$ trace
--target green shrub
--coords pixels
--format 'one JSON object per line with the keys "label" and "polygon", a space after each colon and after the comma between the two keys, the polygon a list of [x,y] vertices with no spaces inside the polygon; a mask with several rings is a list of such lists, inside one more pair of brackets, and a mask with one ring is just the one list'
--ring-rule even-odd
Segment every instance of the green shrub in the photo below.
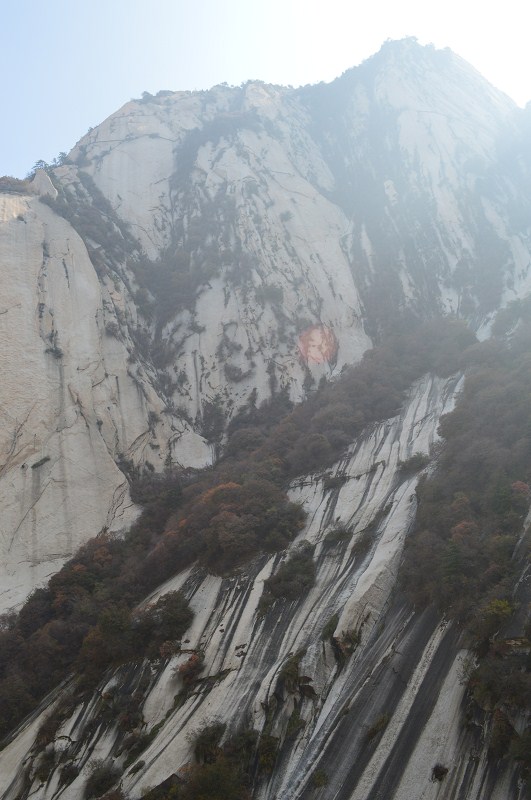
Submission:
{"label": "green shrub", "polygon": [[219,742],[226,726],[216,723],[202,730],[196,741],[196,755],[202,763],[193,764],[183,771],[183,778],[167,779],[158,786],[150,790],[146,796],[151,800],[248,800],[250,796],[251,769],[256,750],[257,736],[255,731],[245,729],[231,736],[223,746],[219,748]]}
{"label": "green shrub", "polygon": [[316,769],[312,774],[311,780],[312,784],[315,788],[321,788],[327,786],[329,782],[329,777],[325,770],[321,769]]}
{"label": "green shrub", "polygon": [[371,741],[383,732],[389,723],[390,717],[388,713],[381,714],[369,728],[366,733],[365,737],[367,741]]}
{"label": "green shrub", "polygon": [[283,291],[282,287],[263,284],[255,289],[255,296],[258,303],[263,306],[268,303],[274,306],[277,305],[281,305],[283,301]]}
{"label": "green shrub", "polygon": [[339,614],[337,611],[329,620],[324,627],[322,632],[321,637],[324,641],[331,640],[336,629],[339,619]]}
{"label": "green shrub", "polygon": [[418,472],[428,465],[430,461],[429,456],[421,453],[416,453],[404,461],[400,461],[398,465],[400,472],[405,476],[409,476]]}
{"label": "green shrub", "polygon": [[447,767],[437,762],[432,769],[432,773],[431,778],[432,782],[442,782],[449,771]]}
{"label": "green shrub", "polygon": [[248,800],[248,780],[224,755],[220,755],[215,762],[201,765],[195,765],[190,768],[187,774],[185,783],[178,795],[179,800],[198,800],[202,798],[210,800]]}
{"label": "green shrub", "polygon": [[353,654],[361,640],[361,629],[352,629],[341,633],[341,635],[338,639],[338,644],[341,651],[347,657]]}
{"label": "green shrub", "polygon": [[286,739],[289,740],[296,738],[299,732],[305,727],[306,723],[304,719],[302,719],[298,710],[294,709],[292,713],[289,718],[286,730]]}
{"label": "green shrub", "polygon": [[497,760],[501,759],[508,753],[511,742],[516,731],[505,714],[498,708],[494,713],[489,739],[488,754],[490,758]]}
{"label": "green shrub", "polygon": [[348,480],[348,476],[344,475],[326,475],[323,480],[323,490],[328,491],[341,488]]}
{"label": "green shrub", "polygon": [[285,687],[290,692],[295,692],[298,690],[300,681],[300,675],[299,671],[300,667],[300,663],[306,651],[302,650],[297,653],[289,657],[284,663],[278,675],[278,684]]}
{"label": "green shrub", "polygon": [[260,769],[267,774],[271,774],[273,771],[278,751],[279,743],[279,738],[267,734],[261,734],[258,745],[258,760]]}
{"label": "green shrub", "polygon": [[325,544],[333,546],[339,543],[348,539],[352,536],[352,530],[346,526],[337,526],[327,533],[324,539]]}
{"label": "green shrub", "polygon": [[510,746],[509,754],[514,759],[522,766],[524,778],[528,779],[531,774],[531,731],[527,731],[519,735],[514,736]]}
{"label": "green shrub", "polygon": [[313,547],[306,542],[293,552],[280,567],[276,573],[265,581],[263,594],[259,604],[259,611],[263,612],[278,600],[294,600],[308,593],[315,580],[315,566],[313,560]]}
{"label": "green shrub", "polygon": [[180,591],[172,591],[165,594],[154,603],[143,610],[136,618],[134,625],[134,629],[137,639],[148,656],[156,658],[160,655],[160,650],[163,643],[180,640],[182,636],[193,620],[193,614],[186,599]]}
{"label": "green shrub", "polygon": [[220,722],[205,726],[195,737],[194,744],[194,756],[199,763],[213,763],[217,758],[219,751],[219,744],[227,726]]}
{"label": "green shrub", "polygon": [[41,752],[40,756],[38,757],[35,775],[40,782],[42,783],[46,782],[55,766],[55,762],[56,756],[55,751],[52,747]]}
{"label": "green shrub", "polygon": [[60,785],[68,785],[71,783],[78,777],[80,770],[76,764],[69,762],[62,767],[60,773]]}
{"label": "green shrub", "polygon": [[119,778],[121,773],[118,767],[111,762],[107,762],[100,760],[96,760],[91,763],[91,772],[85,784],[83,796],[86,800],[90,800],[90,798],[99,798],[110,789],[116,783]]}
{"label": "green shrub", "polygon": [[362,531],[356,539],[350,551],[352,556],[364,556],[370,549],[373,543],[373,528],[369,527]]}
{"label": "green shrub", "polygon": [[236,383],[241,381],[245,379],[248,375],[248,373],[244,373],[242,369],[238,366],[233,365],[227,362],[224,366],[224,372],[225,376],[228,381]]}

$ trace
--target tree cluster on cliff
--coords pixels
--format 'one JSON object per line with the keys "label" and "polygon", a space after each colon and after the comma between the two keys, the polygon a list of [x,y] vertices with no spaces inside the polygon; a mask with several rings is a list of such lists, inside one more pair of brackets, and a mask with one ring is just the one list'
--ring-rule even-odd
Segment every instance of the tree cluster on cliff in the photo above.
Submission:
{"label": "tree cluster on cliff", "polygon": [[[250,402],[232,424],[224,457],[212,468],[196,474],[149,475],[131,484],[133,498],[145,504],[143,514],[123,539],[104,534],[86,544],[44,587],[33,593],[16,618],[8,619],[0,633],[0,735],[6,735],[40,699],[74,669],[86,687],[93,685],[109,667],[127,660],[159,655],[167,637],[177,640],[190,620],[186,602],[179,596],[143,611],[135,611],[137,604],[162,582],[195,561],[209,571],[225,574],[257,555],[282,550],[293,540],[304,521],[303,509],[289,501],[285,490],[290,479],[303,472],[327,467],[352,442],[365,425],[397,412],[411,383],[429,369],[448,374],[459,367],[462,352],[474,339],[462,322],[439,320],[398,332],[365,356],[360,365],[346,370],[338,380],[321,386],[309,400],[293,409],[282,395],[259,409]],[[268,587],[273,597],[286,595],[279,579]]]}

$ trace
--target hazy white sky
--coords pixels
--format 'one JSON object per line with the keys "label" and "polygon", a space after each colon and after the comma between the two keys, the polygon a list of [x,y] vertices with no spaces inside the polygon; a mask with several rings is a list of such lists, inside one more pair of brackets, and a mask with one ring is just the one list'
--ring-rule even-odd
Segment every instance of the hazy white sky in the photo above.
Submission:
{"label": "hazy white sky", "polygon": [[95,126],[132,97],[162,89],[203,89],[224,81],[237,85],[249,79],[292,85],[329,81],[377,51],[385,40],[417,35],[420,42],[452,49],[475,66],[491,82],[523,106],[531,97],[531,50],[529,46],[528,3],[518,0],[495,1],[449,0],[435,4],[426,0],[254,0],[43,0],[1,0],[2,46],[0,53],[2,116],[0,131],[0,174],[25,175],[39,158],[50,161],[62,150],[68,151],[90,126]]}

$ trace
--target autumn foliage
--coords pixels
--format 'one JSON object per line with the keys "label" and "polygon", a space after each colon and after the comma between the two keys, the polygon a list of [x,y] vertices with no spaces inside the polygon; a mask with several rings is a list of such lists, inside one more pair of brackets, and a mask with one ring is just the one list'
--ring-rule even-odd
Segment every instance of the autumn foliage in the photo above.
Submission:
{"label": "autumn foliage", "polygon": [[[305,518],[301,507],[290,502],[285,492],[288,481],[298,474],[324,468],[342,452],[366,424],[397,412],[409,384],[430,368],[445,374],[458,367],[463,350],[474,340],[463,324],[441,319],[408,331],[400,330],[332,384],[323,384],[307,402],[293,408],[283,392],[258,409],[252,398],[232,422],[225,454],[215,467],[200,473],[169,472],[163,475],[148,475],[131,482],[132,497],[144,505],[143,514],[123,539],[104,533],[89,542],[50,580],[48,586],[33,592],[16,619],[6,619],[0,633],[0,735],[6,734],[63,678],[76,669],[84,686],[91,687],[109,667],[130,659],[170,655],[188,620],[185,601],[180,598],[174,607],[160,605],[137,613],[136,605],[162,582],[197,560],[207,570],[223,575],[257,555],[284,549],[299,531]],[[514,495],[522,498],[522,487],[515,488]],[[524,478],[515,474],[513,483]]]}
{"label": "autumn foliage", "polygon": [[[415,529],[407,542],[401,582],[414,605],[420,607],[433,603],[450,618],[455,618],[468,632],[468,642],[474,649],[478,664],[470,675],[469,690],[478,707],[490,717],[490,758],[497,759],[512,753],[531,775],[530,750],[525,757],[524,735],[519,734],[508,718],[528,711],[531,698],[531,678],[526,658],[531,632],[529,620],[525,628],[526,608],[518,608],[514,588],[529,558],[529,537],[523,530],[530,503],[531,461],[531,324],[519,326],[508,344],[488,341],[471,349],[468,354],[468,374],[463,391],[454,411],[441,419],[440,428],[443,441],[436,472],[420,481],[417,493],[419,502]],[[510,623],[512,627],[511,639],[506,638]]]}

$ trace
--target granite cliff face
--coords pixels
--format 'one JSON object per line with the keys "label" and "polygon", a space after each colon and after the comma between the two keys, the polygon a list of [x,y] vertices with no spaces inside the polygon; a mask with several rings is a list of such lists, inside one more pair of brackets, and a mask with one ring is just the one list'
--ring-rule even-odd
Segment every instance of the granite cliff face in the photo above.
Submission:
{"label": "granite cliff face", "polygon": [[[109,334],[105,308],[113,308],[113,319],[127,307],[123,291],[107,281],[99,281],[84,244],[74,229],[35,197],[4,195],[1,200],[2,222],[0,229],[3,272],[2,312],[3,378],[0,390],[2,422],[2,460],[0,490],[2,509],[2,606],[7,609],[23,599],[33,587],[51,574],[80,544],[103,529],[119,530],[129,525],[136,516],[123,470],[123,462],[152,463],[159,471],[177,441],[186,463],[201,466],[210,461],[209,447],[182,421],[164,417],[165,402],[148,376],[142,381],[127,363],[133,344]],[[136,312],[131,304],[128,314]]]}
{"label": "granite cliff face", "polygon": [[[0,321],[4,346],[0,405],[3,456],[0,471],[2,608],[12,608],[64,562],[80,544],[103,530],[119,531],[129,526],[139,512],[128,494],[131,475],[172,466],[203,467],[217,457],[228,421],[245,402],[260,403],[285,388],[293,402],[359,359],[392,321],[409,315],[457,314],[484,337],[496,309],[529,292],[531,280],[529,117],[455,55],[406,41],[386,44],[376,56],[327,85],[288,89],[254,82],[197,93],[165,92],[130,102],[78,142],[62,166],[36,174],[32,186],[0,194],[0,262],[4,271]],[[205,673],[213,679],[174,709],[179,655],[159,665],[120,669],[100,691],[116,697],[142,684],[142,716],[153,737],[138,766],[124,773],[123,789],[134,798],[176,772],[190,759],[189,734],[213,719],[267,731],[286,745],[271,776],[256,787],[256,798],[310,798],[318,791],[310,778],[319,765],[332,778],[320,796],[334,798],[471,798],[519,796],[511,771],[489,772],[485,747],[460,727],[462,655],[454,628],[432,614],[417,616],[393,601],[393,587],[406,535],[415,513],[415,478],[402,475],[398,462],[433,445],[440,415],[452,407],[460,380],[427,377],[416,384],[399,415],[365,432],[334,467],[342,486],[330,493],[321,474],[308,475],[289,490],[310,514],[301,538],[316,545],[317,582],[305,600],[260,619],[255,612],[265,579],[278,567],[279,557],[259,560],[238,578],[220,579],[192,569],[161,589],[183,588],[196,612],[187,647],[205,652]],[[0,755],[1,797],[80,798],[92,758],[119,757],[123,743],[113,721],[100,722],[103,700],[97,694],[62,723],[53,746],[57,766],[42,781],[33,738],[49,707],[28,722]],[[361,645],[346,667],[340,667],[321,630],[337,612],[336,634],[357,630]],[[313,693],[278,683],[283,663],[301,652],[300,675],[310,676]],[[352,543],[373,520],[378,520],[374,543],[363,556],[351,556]],[[324,540],[333,523],[347,525],[354,538],[331,549]],[[367,747],[367,732],[385,711],[387,727],[376,748]],[[329,342],[312,358],[305,337],[315,330]],[[60,776],[65,760],[75,762],[81,773],[67,786]],[[452,766],[444,785],[431,778],[436,763]]]}

